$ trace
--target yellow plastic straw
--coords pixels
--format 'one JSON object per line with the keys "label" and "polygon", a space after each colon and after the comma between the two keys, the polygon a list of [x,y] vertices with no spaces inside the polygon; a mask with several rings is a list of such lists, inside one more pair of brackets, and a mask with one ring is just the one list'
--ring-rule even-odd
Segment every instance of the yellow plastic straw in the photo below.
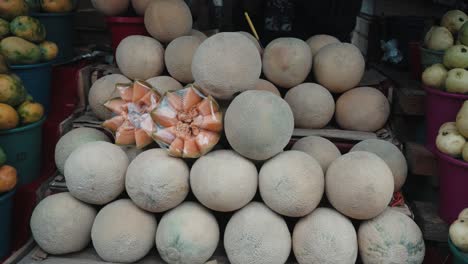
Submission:
{"label": "yellow plastic straw", "polygon": [[254,35],[257,40],[260,40],[255,28],[250,18],[250,17],[247,12],[244,12],[244,14],[249,25]]}

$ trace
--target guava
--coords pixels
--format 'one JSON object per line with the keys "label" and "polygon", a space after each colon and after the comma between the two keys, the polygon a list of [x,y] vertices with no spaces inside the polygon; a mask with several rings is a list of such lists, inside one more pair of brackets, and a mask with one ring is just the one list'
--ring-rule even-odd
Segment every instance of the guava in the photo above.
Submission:
{"label": "guava", "polygon": [[[468,208],[465,208],[465,209],[461,211],[458,217],[458,219],[461,219],[468,220]],[[468,146],[467,144],[465,147]]]}
{"label": "guava", "polygon": [[446,67],[450,69],[457,68],[468,68],[468,46],[462,45],[454,45],[446,50],[443,59],[443,63]]}
{"label": "guava", "polygon": [[[466,143],[463,149],[462,153],[462,157],[464,161],[468,162],[468,143]],[[463,217],[465,217],[468,222],[468,213],[467,211]]]}
{"label": "guava", "polygon": [[468,252],[468,221],[464,219],[458,219],[450,226],[449,233],[450,238],[454,245],[463,252]]}
{"label": "guava", "polygon": [[468,44],[468,22],[466,23],[464,23],[462,27],[460,29],[458,33],[458,41],[463,45],[464,45]]}
{"label": "guava", "polygon": [[456,126],[460,134],[464,136],[466,138],[468,138],[468,100],[466,101],[465,101],[458,113],[456,117]]}
{"label": "guava", "polygon": [[456,93],[468,93],[468,71],[464,69],[458,68],[456,68],[449,71],[445,83],[445,87],[447,92]]}
{"label": "guava", "polygon": [[451,32],[446,28],[444,27],[433,26],[426,34],[425,39],[425,45],[428,49],[440,51],[443,51],[451,47],[454,43],[454,39]]}
{"label": "guava", "polygon": [[436,139],[436,143],[437,149],[443,153],[444,153],[453,157],[460,157],[462,154],[464,146],[466,142],[465,138],[462,135],[455,131],[450,131],[452,132],[445,132],[439,133]]}
{"label": "guava", "polygon": [[445,82],[448,73],[443,64],[435,64],[425,69],[422,75],[422,82],[426,85],[434,88],[441,89],[444,87]]}
{"label": "guava", "polygon": [[468,22],[468,17],[463,11],[459,10],[451,10],[447,12],[446,12],[442,18],[441,21],[441,26],[445,27],[451,32],[454,34],[457,33],[462,26],[467,20]]}
{"label": "guava", "polygon": [[439,129],[438,134],[446,132],[450,132],[454,131],[458,133],[458,128],[457,130],[456,123],[454,122],[445,122]]}

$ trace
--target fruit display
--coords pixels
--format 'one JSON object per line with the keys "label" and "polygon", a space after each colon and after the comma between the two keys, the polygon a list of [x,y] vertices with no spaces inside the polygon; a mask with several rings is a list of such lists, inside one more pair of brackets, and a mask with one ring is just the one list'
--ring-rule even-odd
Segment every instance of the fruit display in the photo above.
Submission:
{"label": "fruit display", "polygon": [[110,100],[119,97],[119,92],[116,86],[119,83],[131,83],[130,79],[120,74],[110,74],[103,77],[94,82],[90,89],[88,96],[88,101],[91,109],[98,119],[103,120],[110,119],[113,115],[112,111],[105,107],[104,104]]}
{"label": "fruit display", "polygon": [[167,93],[156,108],[151,113],[151,117],[156,124],[156,128],[153,132],[153,137],[162,148],[168,149],[170,155],[176,157],[193,158],[197,158],[209,152],[218,142],[220,138],[220,134],[223,129],[223,116],[216,101],[210,96],[206,97],[193,86],[186,87],[188,88]]}
{"label": "fruit display", "polygon": [[179,90],[183,88],[182,84],[175,79],[169,76],[157,76],[146,80],[146,82],[152,86],[160,95],[164,95],[167,92],[171,92]]}
{"label": "fruit display", "polygon": [[468,161],[468,101],[465,101],[462,106],[458,113],[454,122],[450,122],[444,123],[440,128],[436,140],[436,146],[439,151],[450,156],[464,160],[467,163]]}
{"label": "fruit display", "polygon": [[160,96],[148,83],[141,81],[135,81],[134,83],[126,84],[119,84],[116,86],[121,97],[112,99],[103,104],[104,106],[113,112],[115,116],[103,122],[102,126],[115,133],[115,143],[118,145],[135,145],[139,148],[144,148],[153,142],[151,135],[155,128],[150,115],[160,102]]}
{"label": "fruit display", "polygon": [[455,246],[460,250],[465,253],[468,252],[468,224],[467,209],[464,209],[460,214],[457,220],[453,222],[450,226],[449,231],[449,235],[450,239]]}
{"label": "fruit display", "polygon": [[11,0],[9,1],[2,1],[0,4],[0,18],[10,21],[16,17],[19,16],[28,14],[29,8],[27,4],[24,0]]}
{"label": "fruit display", "polygon": [[[25,64],[32,64],[54,60],[57,56],[58,52],[58,47],[54,42],[46,41],[46,29],[38,19],[23,14],[14,17],[7,25],[4,20],[0,20],[0,52],[5,58],[7,62],[12,65]],[[72,0],[63,0],[67,2]]]}
{"label": "fruit display", "polygon": [[76,4],[77,0],[40,0],[41,8],[42,12],[55,13],[60,13],[69,12],[73,10]]}
{"label": "fruit display", "polygon": [[21,80],[15,74],[0,74],[0,112],[2,113],[0,116],[0,130],[12,129],[19,126],[23,126],[34,123],[42,119],[44,115],[44,108],[40,103],[34,102],[33,98],[27,94],[27,92]]}
{"label": "fruit display", "polygon": [[170,42],[165,51],[164,59],[168,72],[177,80],[182,83],[193,83],[194,80],[191,67],[194,54],[198,47],[200,46],[201,42],[199,38],[191,36],[182,36]]}
{"label": "fruit display", "polygon": [[1,165],[0,168],[0,194],[6,192],[13,190],[16,186],[18,181],[17,172],[15,168],[11,166],[7,165]]}
{"label": "fruit display", "polygon": [[320,165],[325,175],[328,169],[329,165],[339,157],[341,156],[340,150],[329,140],[322,137],[314,136],[308,136],[310,137],[305,137],[299,140],[292,146],[292,150],[302,151],[308,154],[314,158]]}

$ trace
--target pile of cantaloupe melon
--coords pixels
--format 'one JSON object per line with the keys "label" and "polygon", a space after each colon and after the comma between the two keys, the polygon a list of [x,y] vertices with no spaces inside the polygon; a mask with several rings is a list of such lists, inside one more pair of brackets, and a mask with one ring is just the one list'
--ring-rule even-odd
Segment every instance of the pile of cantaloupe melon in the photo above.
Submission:
{"label": "pile of cantaloupe melon", "polygon": [[[389,113],[389,104],[384,95],[374,88],[364,87],[356,88],[364,72],[364,60],[356,47],[322,35],[313,37],[307,42],[294,38],[277,39],[264,48],[243,33],[219,33],[204,40],[188,36],[191,25],[183,19],[170,19],[171,9],[180,16],[187,15],[183,0],[151,0],[144,17],[153,37],[131,36],[122,42],[117,51],[117,63],[122,73],[103,77],[92,86],[89,96],[90,107],[101,120],[114,116],[103,105],[114,97],[124,96],[119,89],[125,82],[146,83],[162,96],[151,113],[154,123],[156,140],[179,140],[183,150],[206,144],[203,140],[192,140],[209,128],[222,128],[228,144],[219,144],[196,159],[182,159],[178,153],[164,148],[118,146],[102,131],[89,128],[78,128],[64,135],[56,147],[57,168],[64,174],[69,192],[49,196],[35,208],[31,221],[32,234],[40,247],[52,254],[64,254],[83,250],[90,242],[103,261],[129,263],[139,261],[155,248],[166,263],[205,263],[211,259],[217,247],[223,245],[230,263],[285,263],[294,256],[298,263],[355,263],[359,256],[363,263],[423,263],[425,248],[421,231],[411,218],[389,207],[394,192],[399,191],[406,180],[407,164],[402,152],[392,143],[376,139],[359,142],[349,153],[343,154],[329,139],[313,136],[298,140],[289,151],[285,149],[291,139],[294,127],[326,126],[335,115],[339,125],[347,129],[375,131],[384,125]],[[139,106],[133,89],[132,102],[124,104],[127,121],[138,127],[138,121],[128,118],[131,107]],[[303,83],[312,71],[318,83]],[[170,25],[182,30],[168,28],[165,19],[178,22]],[[283,100],[279,89],[291,88]],[[215,129],[210,134],[222,136],[221,130]],[[332,94],[343,93],[336,103]],[[162,15],[163,19],[153,21],[152,16]],[[225,224],[219,221],[227,217],[229,221]],[[166,67],[169,75],[161,75]]]}

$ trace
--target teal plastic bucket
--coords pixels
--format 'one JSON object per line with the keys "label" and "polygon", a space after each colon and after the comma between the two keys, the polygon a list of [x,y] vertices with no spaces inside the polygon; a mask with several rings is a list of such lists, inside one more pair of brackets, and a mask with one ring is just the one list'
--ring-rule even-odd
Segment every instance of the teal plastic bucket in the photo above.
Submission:
{"label": "teal plastic bucket", "polygon": [[48,113],[50,109],[51,93],[52,69],[52,62],[45,63],[26,65],[11,65],[10,67],[13,73],[19,76],[28,92],[35,100],[43,105],[46,113]]}
{"label": "teal plastic bucket", "polygon": [[449,238],[449,240],[448,242],[450,250],[453,256],[453,264],[468,264],[468,254],[466,253],[461,252],[452,242]]}
{"label": "teal plastic bucket", "polygon": [[41,163],[42,131],[42,126],[45,120],[44,116],[40,121],[21,127],[13,129],[0,131],[0,145],[4,150],[7,156],[7,160],[6,164],[13,166],[18,171],[19,184],[22,185],[27,184],[32,182],[40,176]]}
{"label": "teal plastic bucket", "polygon": [[13,197],[15,190],[6,193],[0,194],[0,253],[0,260],[8,256],[11,250],[11,230],[13,202]]}
{"label": "teal plastic bucket", "polygon": [[68,13],[33,13],[32,16],[38,19],[43,24],[46,29],[46,40],[52,41],[56,43],[59,49],[58,55],[55,61],[57,63],[62,63],[72,59],[74,55],[73,49],[74,31],[73,22],[74,16],[74,12]]}

